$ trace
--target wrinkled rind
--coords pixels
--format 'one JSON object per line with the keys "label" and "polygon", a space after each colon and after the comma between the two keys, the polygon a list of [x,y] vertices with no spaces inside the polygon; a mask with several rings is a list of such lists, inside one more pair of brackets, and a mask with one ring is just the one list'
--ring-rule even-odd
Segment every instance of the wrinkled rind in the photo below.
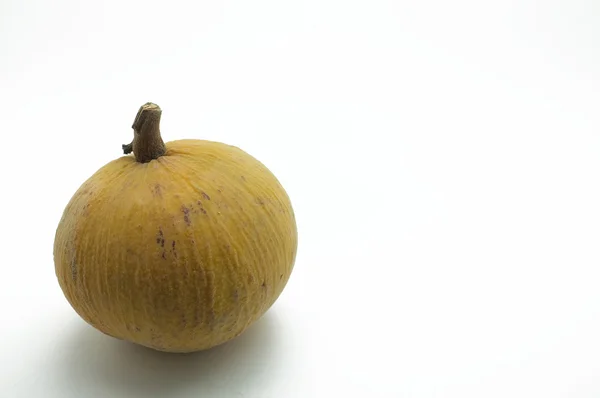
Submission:
{"label": "wrinkled rind", "polygon": [[297,248],[297,232],[293,210],[286,192],[272,173],[261,163],[238,148],[215,142],[196,140],[181,140],[167,143],[167,154],[146,164],[137,163],[131,155],[119,158],[102,167],[79,188],[66,207],[56,232],[54,255],[57,279],[68,301],[83,319],[106,334],[162,351],[188,352],[206,349],[223,343],[237,336],[267,311],[283,291],[293,269]]}

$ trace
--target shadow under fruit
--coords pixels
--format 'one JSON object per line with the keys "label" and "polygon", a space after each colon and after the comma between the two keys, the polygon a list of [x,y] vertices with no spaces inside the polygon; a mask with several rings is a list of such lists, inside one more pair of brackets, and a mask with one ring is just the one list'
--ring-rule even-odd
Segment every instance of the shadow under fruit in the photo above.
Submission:
{"label": "shadow under fruit", "polygon": [[189,352],[211,348],[234,338],[264,314],[281,294],[293,269],[297,248],[297,229],[293,210],[286,192],[276,178],[262,163],[238,148],[221,143],[201,140],[180,140],[164,143],[160,135],[159,123],[162,111],[156,104],[148,103],[140,108],[133,124],[134,138],[132,143],[122,147],[126,155],[103,166],[80,187],[67,205],[56,231],[54,246],[55,269],[60,286],[72,307],[88,323],[108,335],[162,351]]}

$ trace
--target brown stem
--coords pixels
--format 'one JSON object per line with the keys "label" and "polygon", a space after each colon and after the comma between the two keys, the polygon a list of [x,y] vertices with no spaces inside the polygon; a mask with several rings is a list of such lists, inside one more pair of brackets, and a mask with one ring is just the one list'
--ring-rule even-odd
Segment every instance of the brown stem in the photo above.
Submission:
{"label": "brown stem", "polygon": [[164,143],[160,134],[160,120],[162,111],[158,105],[148,102],[140,107],[132,126],[134,133],[134,137],[133,142],[122,146],[125,155],[133,152],[137,162],[146,163],[165,154],[166,148]]}

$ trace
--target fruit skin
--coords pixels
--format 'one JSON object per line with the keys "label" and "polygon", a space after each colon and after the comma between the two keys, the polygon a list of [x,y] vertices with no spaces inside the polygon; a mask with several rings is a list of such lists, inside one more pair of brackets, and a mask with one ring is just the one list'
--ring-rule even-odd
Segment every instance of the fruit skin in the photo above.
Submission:
{"label": "fruit skin", "polygon": [[108,335],[162,351],[189,352],[207,349],[228,341],[237,336],[267,311],[283,291],[293,269],[297,250],[297,233],[295,217],[289,197],[274,175],[260,162],[242,150],[222,143],[200,140],[179,140],[167,143],[164,155],[145,163],[137,162],[133,156],[124,156],[105,165],[83,184],[68,203],[56,231],[54,247],[55,270],[61,288],[72,307],[88,323]]}

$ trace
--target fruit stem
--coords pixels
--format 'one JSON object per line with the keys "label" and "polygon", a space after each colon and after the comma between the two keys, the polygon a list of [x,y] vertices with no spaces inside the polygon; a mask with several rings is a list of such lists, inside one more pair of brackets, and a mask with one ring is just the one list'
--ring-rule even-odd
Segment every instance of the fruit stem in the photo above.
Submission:
{"label": "fruit stem", "polygon": [[126,154],[133,152],[137,162],[142,163],[147,163],[164,155],[166,151],[166,147],[162,139],[160,132],[160,122],[162,111],[160,107],[154,103],[148,102],[140,107],[132,126],[134,133],[134,139],[130,144],[122,145],[123,151]]}

